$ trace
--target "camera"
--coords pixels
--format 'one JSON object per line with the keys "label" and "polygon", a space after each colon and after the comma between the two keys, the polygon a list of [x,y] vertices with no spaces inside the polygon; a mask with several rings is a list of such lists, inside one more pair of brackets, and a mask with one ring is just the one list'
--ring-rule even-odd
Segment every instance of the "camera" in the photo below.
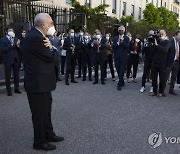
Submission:
{"label": "camera", "polygon": [[160,38],[160,30],[157,30],[153,32],[155,33],[151,35],[147,38],[148,42],[149,43],[153,43],[154,45],[155,41],[156,38],[157,42],[158,42]]}

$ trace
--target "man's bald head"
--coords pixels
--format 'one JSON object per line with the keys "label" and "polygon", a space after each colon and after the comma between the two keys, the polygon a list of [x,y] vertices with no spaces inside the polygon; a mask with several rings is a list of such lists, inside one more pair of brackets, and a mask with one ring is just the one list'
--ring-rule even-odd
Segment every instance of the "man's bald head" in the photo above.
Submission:
{"label": "man's bald head", "polygon": [[35,17],[34,22],[34,24],[36,27],[40,27],[49,20],[52,20],[50,15],[46,13],[38,13]]}

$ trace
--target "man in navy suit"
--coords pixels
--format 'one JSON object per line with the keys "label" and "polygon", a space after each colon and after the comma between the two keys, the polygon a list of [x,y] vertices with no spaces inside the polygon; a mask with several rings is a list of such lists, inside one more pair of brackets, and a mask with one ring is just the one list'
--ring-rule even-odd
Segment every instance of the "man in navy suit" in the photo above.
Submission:
{"label": "man in navy suit", "polygon": [[107,45],[107,41],[104,37],[103,39],[100,31],[97,31],[94,39],[92,42],[92,60],[94,65],[95,73],[95,82],[94,80],[93,84],[98,84],[98,73],[99,67],[100,65],[101,75],[101,84],[104,85],[105,85],[105,72],[104,74],[105,70],[104,68],[105,66],[105,62],[107,59],[106,49]]}
{"label": "man in navy suit", "polygon": [[128,36],[124,35],[125,31],[125,27],[124,26],[120,26],[118,29],[119,35],[114,37],[113,42],[112,49],[113,47],[114,55],[114,59],[115,65],[119,79],[119,81],[117,85],[117,89],[120,90],[121,90],[121,87],[124,86],[124,75],[126,67],[128,55],[129,45],[130,45]]}
{"label": "man in navy suit", "polygon": [[175,35],[170,41],[171,44],[169,49],[168,52],[166,66],[166,77],[165,81],[167,82],[168,79],[171,72],[171,79],[170,84],[169,93],[173,95],[177,95],[174,90],[174,87],[176,80],[178,72],[179,66],[180,50],[179,51],[180,47],[180,43],[179,45],[180,39],[180,31],[177,31]]}
{"label": "man in navy suit", "polygon": [[34,142],[33,147],[34,149],[51,150],[55,150],[57,146],[47,143],[50,142],[61,142],[65,138],[56,136],[54,132],[51,120],[52,100],[52,96],[51,91],[55,90],[56,86],[57,77],[56,75],[55,62],[57,58],[57,53],[47,37],[48,35],[52,35],[56,32],[54,27],[53,22],[49,14],[44,13],[40,13],[36,15],[34,21],[35,25],[26,36],[22,44],[22,49],[24,61],[24,84],[28,99],[32,115],[32,119],[34,131]]}
{"label": "man in navy suit", "polygon": [[11,88],[10,83],[11,85],[10,81],[12,70],[13,72],[14,81],[15,93],[21,93],[21,91],[19,89],[19,74],[20,64],[19,66],[20,61],[18,52],[20,43],[20,39],[19,41],[15,36],[15,34],[13,28],[9,27],[6,30],[6,36],[1,39],[0,41],[0,45],[3,56],[3,61],[5,72],[5,79],[7,94],[8,96],[12,96]]}
{"label": "man in navy suit", "polygon": [[79,82],[75,81],[74,76],[76,64],[77,52],[79,48],[78,44],[78,40],[75,36],[74,31],[75,30],[71,29],[69,31],[69,36],[65,39],[63,47],[64,50],[66,50],[66,67],[65,82],[66,85],[69,85],[69,74],[71,74],[71,82],[73,83],[77,83]]}

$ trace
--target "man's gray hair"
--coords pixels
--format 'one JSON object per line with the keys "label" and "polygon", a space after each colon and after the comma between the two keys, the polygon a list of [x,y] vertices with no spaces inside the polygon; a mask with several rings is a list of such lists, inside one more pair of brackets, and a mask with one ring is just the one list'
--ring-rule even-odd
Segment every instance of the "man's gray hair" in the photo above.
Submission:
{"label": "man's gray hair", "polygon": [[34,25],[37,27],[41,27],[42,25],[43,24],[48,20],[46,19],[50,17],[50,15],[46,13],[38,13],[35,17],[34,21]]}

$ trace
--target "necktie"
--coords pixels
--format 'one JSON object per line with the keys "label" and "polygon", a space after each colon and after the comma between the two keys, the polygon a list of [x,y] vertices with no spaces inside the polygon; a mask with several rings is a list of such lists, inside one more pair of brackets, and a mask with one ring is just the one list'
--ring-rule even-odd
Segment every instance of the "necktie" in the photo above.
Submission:
{"label": "necktie", "polygon": [[180,43],[176,42],[176,60],[179,60],[179,44]]}
{"label": "necktie", "polygon": [[71,38],[71,44],[74,44],[74,40],[75,39]]}

